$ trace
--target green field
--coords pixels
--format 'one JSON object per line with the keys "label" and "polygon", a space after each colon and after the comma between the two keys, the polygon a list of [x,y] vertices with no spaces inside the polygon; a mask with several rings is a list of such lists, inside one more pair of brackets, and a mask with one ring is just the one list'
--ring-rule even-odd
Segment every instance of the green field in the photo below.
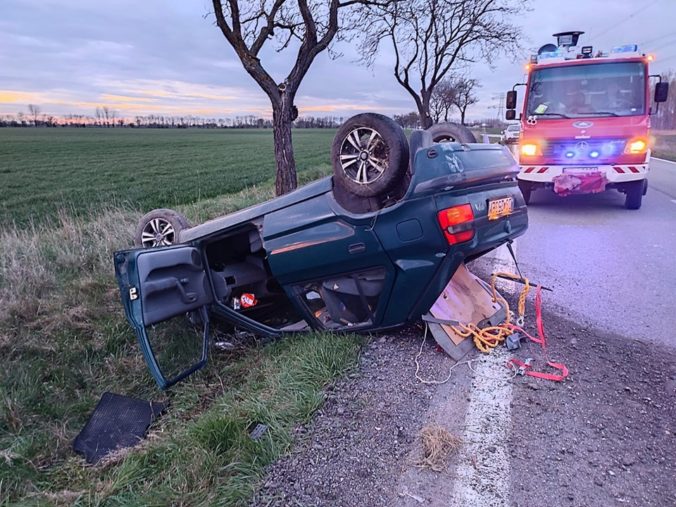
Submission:
{"label": "green field", "polygon": [[[68,214],[80,213],[98,208],[105,204],[124,204],[134,209],[147,210],[159,207],[172,207],[235,192],[274,177],[275,168],[271,130],[143,129],[53,129],[7,128],[0,130],[0,225],[12,222],[22,225],[55,217],[64,208]],[[333,130],[299,130],[293,132],[298,171],[321,167],[328,168]]]}
{"label": "green field", "polygon": [[[324,400],[324,386],[355,366],[361,340],[354,336],[311,333],[264,346],[251,337],[221,335],[236,346],[231,352],[214,352],[206,368],[169,392],[159,392],[148,373],[131,328],[124,319],[112,267],[113,251],[129,246],[140,213],[155,206],[174,206],[195,223],[269,199],[273,194],[274,169],[270,131],[0,129],[0,179],[2,183],[0,240],[0,505],[247,505],[260,482],[266,465],[290,449],[295,427],[308,421]],[[105,463],[90,467],[72,451],[72,443],[102,394],[107,391],[170,403],[168,412],[151,428],[149,437],[136,449],[119,453]],[[301,184],[327,173],[332,131],[293,131]],[[247,431],[253,421],[269,425],[264,438],[254,442]]]}
{"label": "green field", "polygon": [[676,161],[676,134],[673,130],[669,132],[658,132],[654,134],[655,138],[655,143],[651,154],[656,157],[674,161]]}

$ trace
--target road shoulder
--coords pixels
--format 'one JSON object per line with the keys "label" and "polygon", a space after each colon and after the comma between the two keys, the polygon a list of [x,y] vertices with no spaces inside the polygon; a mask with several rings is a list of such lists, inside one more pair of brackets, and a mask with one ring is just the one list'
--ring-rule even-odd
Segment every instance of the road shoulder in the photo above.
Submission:
{"label": "road shoulder", "polygon": [[[509,441],[512,463],[512,506],[545,505],[596,506],[633,505],[642,507],[676,505],[676,492],[674,488],[676,445],[674,422],[676,418],[676,350],[634,340],[629,336],[617,336],[600,329],[585,328],[560,316],[545,314],[545,320],[552,358],[564,361],[570,369],[570,377],[562,384],[525,377],[515,379],[511,436]],[[538,347],[531,344],[521,355],[540,357]]]}

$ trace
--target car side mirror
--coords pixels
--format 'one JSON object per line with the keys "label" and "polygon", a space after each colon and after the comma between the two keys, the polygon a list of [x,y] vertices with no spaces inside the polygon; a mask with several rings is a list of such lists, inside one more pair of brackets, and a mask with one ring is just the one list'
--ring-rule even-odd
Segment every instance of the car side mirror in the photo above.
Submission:
{"label": "car side mirror", "polygon": [[506,120],[514,120],[516,117],[516,113],[515,109],[507,109],[506,112],[505,116]]}
{"label": "car side mirror", "polygon": [[669,84],[668,82],[658,82],[655,87],[654,102],[657,103],[665,102],[668,98]]}
{"label": "car side mirror", "polygon": [[507,110],[511,110],[516,109],[517,101],[517,94],[516,90],[512,90],[507,92],[506,99],[506,108]]}

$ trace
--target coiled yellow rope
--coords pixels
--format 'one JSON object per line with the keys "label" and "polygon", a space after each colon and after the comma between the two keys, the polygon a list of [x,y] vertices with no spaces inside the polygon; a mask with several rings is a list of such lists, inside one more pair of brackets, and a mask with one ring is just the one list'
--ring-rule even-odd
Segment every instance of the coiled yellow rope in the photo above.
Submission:
{"label": "coiled yellow rope", "polygon": [[472,336],[475,345],[482,353],[490,353],[494,348],[505,340],[513,331],[510,326],[512,315],[508,302],[498,293],[495,286],[497,277],[507,278],[523,282],[524,286],[520,293],[517,306],[518,316],[517,324],[522,325],[525,312],[526,299],[530,289],[530,284],[527,278],[523,278],[515,274],[498,272],[491,275],[491,289],[493,302],[499,302],[504,305],[506,312],[505,322],[500,325],[481,328],[472,323],[455,326],[451,326],[455,333],[463,337],[467,337]]}

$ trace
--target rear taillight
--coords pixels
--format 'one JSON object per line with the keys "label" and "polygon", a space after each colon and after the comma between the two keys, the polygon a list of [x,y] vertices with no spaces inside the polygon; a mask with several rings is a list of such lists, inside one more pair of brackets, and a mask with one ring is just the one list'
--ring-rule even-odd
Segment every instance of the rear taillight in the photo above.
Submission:
{"label": "rear taillight", "polygon": [[457,244],[471,240],[474,236],[473,224],[474,216],[470,203],[457,206],[451,207],[438,212],[438,220],[440,225],[449,244]]}

